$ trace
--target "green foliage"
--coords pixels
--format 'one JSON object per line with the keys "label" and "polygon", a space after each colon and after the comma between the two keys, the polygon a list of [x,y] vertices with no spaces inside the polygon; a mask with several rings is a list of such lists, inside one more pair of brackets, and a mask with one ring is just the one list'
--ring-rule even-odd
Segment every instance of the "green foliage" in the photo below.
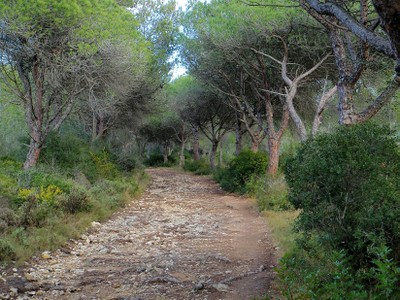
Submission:
{"label": "green foliage", "polygon": [[215,178],[220,184],[223,189],[230,192],[235,192],[244,193],[250,191],[251,186],[245,186],[250,182],[251,178],[265,174],[268,162],[267,154],[259,152],[255,154],[249,150],[244,150],[235,158],[231,161],[226,169],[221,169],[216,173]]}
{"label": "green foliage", "polygon": [[65,175],[56,172],[52,169],[45,166],[43,166],[33,169],[19,171],[17,174],[18,186],[21,189],[45,189],[51,186],[58,188],[65,192],[69,192],[73,184]]}
{"label": "green foliage", "polygon": [[252,191],[255,196],[257,200],[257,204],[260,211],[269,210],[275,210],[275,211],[292,209],[292,207],[287,198],[288,190],[286,182],[282,175],[278,175],[271,178],[264,176],[265,177],[255,178],[253,177],[247,185],[248,189]]}
{"label": "green foliage", "polygon": [[96,153],[92,152],[90,153],[91,155],[92,162],[93,162],[98,176],[102,178],[114,178],[117,174],[117,169],[116,165],[111,162],[110,159],[110,154],[105,148],[100,151],[100,152]]}
{"label": "green foliage", "polygon": [[1,238],[1,235],[0,238],[0,262],[7,261],[15,260],[16,258],[16,254],[13,248],[13,247],[7,239]]}
{"label": "green foliage", "polygon": [[60,208],[65,212],[72,214],[83,211],[87,211],[91,208],[90,201],[90,197],[88,194],[87,190],[82,187],[77,185],[71,189],[70,194],[62,194],[57,198],[57,202]]}
{"label": "green foliage", "polygon": [[396,299],[400,294],[400,289],[398,285],[398,279],[400,275],[400,269],[389,256],[390,250],[384,246],[377,247],[371,250],[371,254],[375,257],[369,270],[360,270],[355,273],[348,255],[343,251],[337,251],[330,249],[326,249],[315,243],[308,251],[297,249],[287,255],[280,261],[278,269],[278,275],[281,281],[281,289],[284,296],[289,299],[352,299],[356,300],[363,299]]}
{"label": "green foliage", "polygon": [[[369,124],[338,128],[334,133],[321,135],[314,140],[310,140],[301,146],[294,158],[288,160],[286,167],[286,177],[289,188],[289,201],[297,208],[302,210],[295,226],[304,235],[299,244],[302,249],[311,249],[307,242],[311,236],[315,237],[317,247],[328,248],[346,254],[346,265],[352,274],[364,274],[368,279],[372,270],[379,264],[377,260],[399,266],[400,240],[400,152],[393,134],[387,127]],[[368,289],[378,288],[378,281],[360,279],[358,282]],[[388,261],[381,257],[382,248],[378,251],[373,250],[379,245],[385,246]]]}
{"label": "green foliage", "polygon": [[0,156],[8,156],[16,159],[19,153],[21,146],[18,140],[26,136],[26,125],[23,117],[23,113],[22,109],[18,106],[10,103],[13,99],[12,97],[7,95],[4,91],[4,85],[2,81],[0,81],[0,140],[1,140],[0,147]]}
{"label": "green foliage", "polygon": [[47,203],[39,202],[35,195],[29,195],[17,209],[18,221],[19,225],[26,229],[29,227],[42,227],[46,225],[48,220],[51,215],[56,215],[57,212],[54,206]]}
{"label": "green foliage", "polygon": [[176,164],[177,160],[176,156],[171,156],[173,155],[168,156],[168,162],[164,162],[164,157],[161,153],[155,152],[150,154],[149,158],[147,158],[144,162],[145,165],[151,167],[170,167]]}
{"label": "green foliage", "polygon": [[211,170],[210,165],[208,161],[204,159],[199,159],[201,160],[191,160],[185,161],[185,164],[183,168],[186,171],[192,172],[197,175],[207,175],[211,174]]}
{"label": "green foliage", "polygon": [[46,140],[45,145],[41,153],[41,161],[49,165],[56,165],[62,168],[66,168],[70,169],[74,167],[88,159],[87,151],[88,152],[87,146],[84,140],[78,137],[72,133],[62,134],[62,135],[56,132],[51,132],[48,136]]}

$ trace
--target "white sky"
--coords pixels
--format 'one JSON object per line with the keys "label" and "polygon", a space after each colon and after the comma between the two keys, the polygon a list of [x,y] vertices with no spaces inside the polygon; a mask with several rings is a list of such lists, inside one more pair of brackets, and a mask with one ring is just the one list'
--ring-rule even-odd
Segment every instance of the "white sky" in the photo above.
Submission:
{"label": "white sky", "polygon": [[186,9],[187,1],[187,0],[176,0],[177,4],[178,7],[182,7],[183,11],[184,10]]}

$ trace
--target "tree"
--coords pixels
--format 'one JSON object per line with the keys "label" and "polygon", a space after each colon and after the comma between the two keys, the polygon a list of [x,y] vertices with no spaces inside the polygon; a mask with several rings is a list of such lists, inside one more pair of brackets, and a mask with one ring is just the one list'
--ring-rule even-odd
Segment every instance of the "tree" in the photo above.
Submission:
{"label": "tree", "polygon": [[153,117],[145,124],[141,127],[140,131],[141,135],[146,137],[148,142],[156,144],[160,146],[164,161],[164,163],[168,163],[168,156],[172,154],[174,144],[175,136],[175,132],[173,124],[174,120],[170,118]]}
{"label": "tree", "polygon": [[[255,10],[250,7],[232,2],[214,1],[209,4],[198,4],[188,14],[186,22],[188,28],[184,42],[184,55],[188,61],[189,69],[194,75],[227,96],[231,107],[238,113],[239,118],[251,139],[253,152],[267,136],[269,152],[268,174],[274,174],[278,171],[280,141],[288,125],[289,112],[303,141],[307,136],[306,128],[296,108],[303,106],[307,99],[294,104],[300,86],[310,74],[314,72],[327,58],[329,47],[326,39],[322,41],[310,38],[316,36],[314,27],[301,11],[286,11],[269,8],[262,10]],[[327,102],[323,100],[320,104],[319,115],[323,110],[323,104]],[[285,55],[282,60],[276,59],[283,51]],[[278,1],[267,1],[275,5]],[[269,23],[264,23],[267,18]]]}
{"label": "tree", "polygon": [[160,77],[162,85],[169,80],[169,72],[171,69],[173,52],[176,50],[176,37],[179,31],[179,25],[178,20],[179,12],[176,8],[176,0],[170,0],[166,1],[160,0],[132,0],[125,3],[138,21],[140,25],[139,30],[150,43],[152,53],[154,53],[153,70]]}
{"label": "tree", "polygon": [[215,160],[218,147],[222,139],[228,131],[232,130],[234,119],[234,115],[232,109],[227,105],[222,96],[217,94],[208,88],[200,85],[193,85],[190,99],[188,99],[182,114],[183,118],[195,128],[198,128],[211,143],[210,160],[210,165],[211,169],[216,169]]}
{"label": "tree", "polygon": [[[57,130],[70,113],[75,102],[79,95],[88,88],[86,79],[94,65],[101,63],[94,58],[99,40],[109,40],[118,39],[122,36],[129,37],[132,41],[131,45],[143,45],[140,35],[133,29],[135,22],[129,13],[116,5],[114,1],[59,1],[49,0],[37,2],[32,0],[26,1],[6,1],[0,11],[1,28],[0,26],[1,75],[8,87],[20,100],[25,112],[25,118],[29,129],[30,141],[29,150],[24,165],[26,169],[35,165],[39,158],[40,152],[48,135],[51,130]],[[145,51],[142,55],[147,56]]]}
{"label": "tree", "polygon": [[[339,76],[337,83],[339,99],[339,124],[351,124],[363,122],[371,118],[386,104],[392,99],[400,84],[400,67],[399,52],[400,48],[399,25],[395,16],[400,14],[400,5],[392,1],[378,0],[373,2],[375,10],[367,0],[349,1],[351,5],[346,5],[346,2],[309,0],[298,0],[305,10],[326,28],[330,38]],[[389,57],[397,60],[396,75],[394,79],[389,82],[379,96],[374,99],[368,107],[359,112],[355,111],[353,98],[355,87],[366,68],[366,63],[372,59],[371,48]],[[376,30],[379,24],[383,26],[386,36]],[[374,16],[377,11],[381,19],[374,22]]]}

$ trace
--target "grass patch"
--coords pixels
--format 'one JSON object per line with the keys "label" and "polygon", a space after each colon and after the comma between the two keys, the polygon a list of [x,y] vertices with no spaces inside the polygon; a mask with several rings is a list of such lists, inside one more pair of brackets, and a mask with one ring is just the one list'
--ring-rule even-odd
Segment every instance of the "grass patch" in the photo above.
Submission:
{"label": "grass patch", "polygon": [[[48,206],[44,203],[39,203],[35,197],[34,207],[28,211],[25,206],[15,207],[15,215],[21,220],[29,220],[29,222],[24,222],[20,221],[13,224],[9,224],[0,235],[0,263],[4,264],[11,261],[15,261],[19,265],[34,255],[44,251],[57,249],[71,239],[77,238],[90,227],[93,221],[103,221],[109,218],[112,214],[131,201],[142,192],[149,181],[149,176],[146,175],[143,170],[137,170],[133,173],[129,174],[120,174],[113,180],[102,179],[89,187],[83,187],[76,182],[70,194],[63,194],[62,201],[71,201],[67,210],[61,205]],[[82,207],[79,193],[74,195],[73,189],[76,189],[85,191],[84,197],[87,197],[87,204]]]}
{"label": "grass patch", "polygon": [[296,233],[293,230],[294,220],[298,217],[299,211],[290,210],[286,211],[278,211],[266,210],[262,212],[262,213],[267,223],[272,235],[272,239],[275,244],[279,247],[279,251],[280,256],[287,252],[292,250],[295,246]]}

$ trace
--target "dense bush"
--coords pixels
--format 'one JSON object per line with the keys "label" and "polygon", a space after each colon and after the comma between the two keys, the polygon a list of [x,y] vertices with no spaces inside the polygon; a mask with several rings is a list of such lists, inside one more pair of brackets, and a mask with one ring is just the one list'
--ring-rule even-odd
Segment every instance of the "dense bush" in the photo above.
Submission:
{"label": "dense bush", "polygon": [[[398,299],[400,291],[397,282],[400,275],[400,268],[397,267],[393,260],[389,259],[390,250],[384,246],[378,247],[371,249],[375,257],[369,270],[360,270],[355,273],[347,254],[343,251],[337,251],[330,249],[322,248],[319,244],[319,248],[312,251],[306,251],[299,249],[292,253],[288,254],[280,261],[280,265],[278,269],[278,275],[281,280],[281,288],[283,296],[288,299],[335,299],[364,300]],[[374,283],[367,286],[366,283]]]}
{"label": "dense bush", "polygon": [[288,160],[286,167],[286,177],[289,188],[289,201],[297,208],[302,210],[297,222],[297,229],[302,232],[304,238],[299,244],[300,249],[313,249],[308,242],[312,236],[317,240],[315,248],[327,247],[345,254],[350,273],[355,274],[363,273],[365,278],[359,281],[366,289],[376,288],[377,281],[368,276],[375,268],[380,254],[372,250],[378,247],[387,247],[387,259],[394,262],[399,267],[400,260],[400,153],[395,139],[388,128],[370,124],[339,128],[335,133],[322,135],[303,144],[294,158]]}
{"label": "dense bush", "polygon": [[55,132],[51,132],[48,136],[40,157],[41,161],[46,163],[49,165],[56,165],[63,168],[72,168],[80,163],[88,159],[87,151],[87,143],[83,140],[75,135],[69,134],[60,135],[59,133]]}
{"label": "dense bush", "polygon": [[79,212],[84,211],[88,211],[90,208],[90,197],[87,192],[84,188],[77,185],[71,189],[70,194],[61,194],[57,199],[57,205],[65,212],[73,214]]}
{"label": "dense bush", "polygon": [[248,191],[248,187],[245,186],[250,180],[253,176],[257,176],[265,173],[267,167],[268,159],[266,154],[261,152],[255,153],[248,150],[244,150],[236,157],[231,161],[226,169],[219,170],[216,174],[215,178],[220,184],[223,189],[230,192],[235,192],[244,193]]}
{"label": "dense bush", "polygon": [[192,172],[197,175],[209,175],[211,172],[210,164],[204,159],[199,159],[201,160],[189,160],[185,161],[185,164],[183,168],[186,171]]}
{"label": "dense bush", "polygon": [[168,162],[164,162],[164,158],[162,154],[157,152],[155,153],[151,153],[149,157],[144,162],[145,165],[151,167],[170,167],[176,164],[177,162],[177,157],[174,155],[172,155],[168,156]]}
{"label": "dense bush", "polygon": [[256,197],[258,207],[260,211],[269,210],[279,211],[293,209],[292,205],[288,201],[287,196],[288,190],[286,182],[282,174],[272,177],[264,176],[259,178],[255,178],[251,179],[249,183],[247,183],[247,187],[252,190],[252,194]]}

